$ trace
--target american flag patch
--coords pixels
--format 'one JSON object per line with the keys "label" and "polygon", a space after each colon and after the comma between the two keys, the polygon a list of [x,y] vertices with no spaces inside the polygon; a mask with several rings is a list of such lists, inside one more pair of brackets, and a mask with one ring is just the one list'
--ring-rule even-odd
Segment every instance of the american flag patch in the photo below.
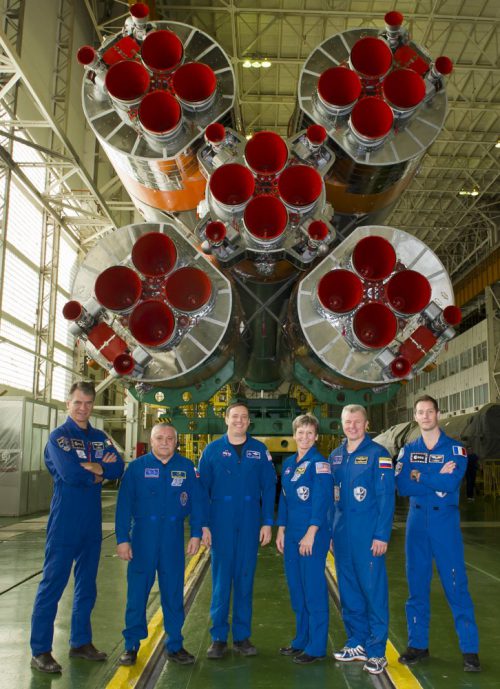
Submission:
{"label": "american flag patch", "polygon": [[316,465],[316,473],[319,474],[331,474],[331,467],[329,463],[327,462],[316,462],[315,467]]}
{"label": "american flag patch", "polygon": [[467,455],[466,449],[462,446],[452,446],[453,454],[454,455],[462,456],[466,457]]}
{"label": "american flag patch", "polygon": [[379,468],[382,469],[392,469],[393,467],[392,461],[390,457],[380,457],[379,460]]}

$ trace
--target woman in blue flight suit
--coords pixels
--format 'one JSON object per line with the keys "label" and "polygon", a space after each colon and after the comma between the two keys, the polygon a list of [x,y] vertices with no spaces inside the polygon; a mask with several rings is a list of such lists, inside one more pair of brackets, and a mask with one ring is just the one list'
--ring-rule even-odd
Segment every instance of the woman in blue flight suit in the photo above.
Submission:
{"label": "woman in blue flight suit", "polygon": [[282,655],[293,656],[296,663],[306,664],[322,658],[326,655],[329,616],[328,607],[328,594],[325,573],[325,563],[330,541],[329,514],[332,507],[332,485],[331,466],[314,446],[318,436],[319,422],[313,415],[305,414],[296,418],[292,424],[298,451],[284,462],[281,477],[282,488],[279,500],[277,546],[278,551],[284,555],[285,571],[289,588],[292,607],[296,616],[296,634],[290,645],[279,650]]}

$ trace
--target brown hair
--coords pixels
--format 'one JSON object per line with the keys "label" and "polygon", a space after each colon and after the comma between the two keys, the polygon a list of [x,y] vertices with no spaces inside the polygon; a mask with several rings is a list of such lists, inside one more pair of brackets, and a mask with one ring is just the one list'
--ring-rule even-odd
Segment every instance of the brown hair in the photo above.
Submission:
{"label": "brown hair", "polygon": [[438,403],[436,399],[429,395],[420,395],[415,401],[413,407],[414,411],[416,411],[417,404],[420,402],[431,402],[436,412],[440,411],[439,410]]}

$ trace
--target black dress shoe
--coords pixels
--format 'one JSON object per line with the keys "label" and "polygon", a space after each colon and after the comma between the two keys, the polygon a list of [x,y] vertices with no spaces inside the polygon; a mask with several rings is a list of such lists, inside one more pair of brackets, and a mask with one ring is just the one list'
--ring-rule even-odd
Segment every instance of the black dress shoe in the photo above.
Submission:
{"label": "black dress shoe", "polygon": [[297,655],[293,658],[293,662],[299,664],[308,664],[324,659],[324,656],[313,656],[303,652],[299,655]]}
{"label": "black dress shoe", "polygon": [[474,653],[463,653],[463,668],[465,672],[480,672],[481,668],[478,654]]}
{"label": "black dress shoe", "polygon": [[107,658],[107,653],[97,650],[92,643],[88,643],[78,647],[74,647],[70,648],[69,652],[69,656],[72,657],[84,659],[92,661],[105,661]]}
{"label": "black dress shoe", "polygon": [[398,662],[404,665],[413,665],[417,663],[424,658],[429,657],[429,652],[427,648],[425,649],[412,647],[408,647],[404,653],[398,658]]}
{"label": "black dress shoe", "polygon": [[294,648],[293,646],[288,646],[290,647],[281,647],[278,652],[282,655],[287,656],[295,656],[303,653],[303,649]]}
{"label": "black dress shoe", "polygon": [[206,653],[208,659],[221,659],[226,651],[227,646],[227,642],[223,641],[213,641],[207,650],[207,655]]}
{"label": "black dress shoe", "polygon": [[130,666],[135,665],[137,658],[137,650],[131,649],[133,650],[125,650],[123,654],[119,657],[118,664],[125,666]]}
{"label": "black dress shoe", "polygon": [[195,661],[195,657],[191,654],[186,650],[186,649],[182,648],[177,651],[173,652],[171,651],[167,651],[167,658],[177,663],[184,665],[193,664]]}
{"label": "black dress shoe", "polygon": [[55,660],[50,652],[46,652],[32,657],[30,667],[44,673],[61,673],[62,669],[61,665]]}
{"label": "black dress shoe", "polygon": [[251,642],[249,638],[239,641],[233,641],[233,650],[238,653],[245,656],[253,656],[257,655],[257,650],[255,646]]}

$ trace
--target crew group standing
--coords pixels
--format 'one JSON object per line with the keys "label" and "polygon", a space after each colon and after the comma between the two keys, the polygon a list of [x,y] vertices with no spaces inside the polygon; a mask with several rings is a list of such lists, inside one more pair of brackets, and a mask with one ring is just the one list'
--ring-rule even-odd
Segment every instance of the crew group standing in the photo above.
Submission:
{"label": "crew group standing", "polygon": [[469,594],[460,524],[459,499],[460,485],[467,467],[467,453],[462,444],[447,436],[439,427],[439,413],[436,399],[426,395],[417,399],[414,406],[414,415],[421,432],[421,437],[405,446],[400,452],[396,469],[396,483],[400,495],[410,496],[410,506],[406,530],[406,568],[409,591],[409,597],[406,606],[408,633],[408,649],[399,657],[399,662],[411,666],[429,655],[430,589],[434,558],[446,597],[452,612],[463,658],[464,671],[480,671],[480,665],[478,653],[479,641],[472,600]]}

